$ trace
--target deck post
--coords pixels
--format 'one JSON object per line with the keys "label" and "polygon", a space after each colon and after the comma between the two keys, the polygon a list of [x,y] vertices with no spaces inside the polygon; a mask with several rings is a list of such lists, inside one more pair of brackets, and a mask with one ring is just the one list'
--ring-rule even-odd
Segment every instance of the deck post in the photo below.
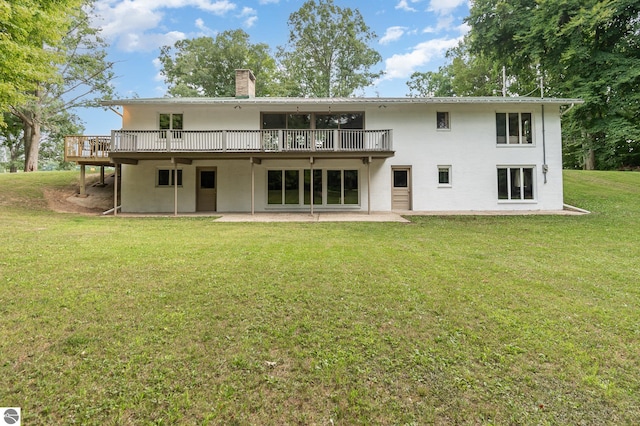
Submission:
{"label": "deck post", "polygon": [[371,179],[370,166],[372,161],[372,157],[370,156],[368,157],[367,166],[367,194],[368,202],[367,200],[368,208],[368,213],[370,216],[371,212]]}
{"label": "deck post", "polygon": [[105,186],[105,170],[104,166],[100,166],[100,184],[101,186]]}
{"label": "deck post", "polygon": [[314,213],[313,207],[314,205],[314,172],[313,165],[314,161],[313,157],[310,157],[310,214],[313,215]]}
{"label": "deck post", "polygon": [[178,164],[176,160],[172,158],[172,162],[174,163],[173,177],[174,183],[174,216],[178,216],[178,167],[177,169]]}
{"label": "deck post", "polygon": [[251,170],[251,215],[253,216],[255,212],[255,179],[254,162],[253,157],[250,158]]}
{"label": "deck post", "polygon": [[81,163],[80,168],[81,181],[80,186],[80,192],[79,196],[82,197],[86,197],[86,165]]}
{"label": "deck post", "polygon": [[118,189],[117,191],[118,185],[118,178],[119,164],[115,162],[114,179],[114,216],[117,216],[117,210],[118,204],[117,206],[118,193]]}

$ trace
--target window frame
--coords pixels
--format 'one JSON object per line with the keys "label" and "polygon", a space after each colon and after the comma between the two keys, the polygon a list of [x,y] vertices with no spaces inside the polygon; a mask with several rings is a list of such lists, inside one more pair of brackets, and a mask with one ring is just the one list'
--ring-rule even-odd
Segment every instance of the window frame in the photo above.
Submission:
{"label": "window frame", "polygon": [[[155,179],[155,188],[173,188],[174,186],[175,169],[171,168],[161,168],[156,168]],[[183,169],[178,167],[177,172],[177,187],[183,187]],[[161,184],[160,176],[161,172],[168,172],[168,184]]]}
{"label": "window frame", "polygon": [[[498,203],[537,203],[537,192],[536,169],[535,165],[499,165],[496,167],[497,187],[497,199]],[[506,198],[501,198],[501,193],[505,192],[501,187],[501,170],[505,171],[504,183],[506,190]],[[518,196],[514,196],[514,189],[519,187]],[[525,176],[525,170],[530,170],[530,176]],[[529,181],[531,188],[527,191],[527,181]],[[512,176],[516,176],[516,181],[512,184]],[[519,171],[516,175],[511,171]],[[526,189],[522,190],[523,186]]]}
{"label": "window frame", "polygon": [[[450,165],[438,165],[437,168],[438,187],[443,188],[448,188],[452,187],[452,166]],[[446,169],[447,177],[447,182],[445,183],[441,182],[441,172]]]}
{"label": "window frame", "polygon": [[[261,130],[297,130],[293,127],[289,127],[290,116],[309,116],[309,128],[297,129],[298,130],[315,130],[319,129],[324,130],[338,129],[351,130],[362,130],[366,129],[366,115],[364,110],[360,111],[354,111],[312,111],[308,112],[302,111],[262,111],[260,118],[260,126]],[[361,120],[362,124],[361,128],[357,127],[343,127],[343,126],[338,119],[337,127],[317,128],[317,117],[330,116],[345,116],[347,115],[361,115]],[[265,127],[265,115],[283,115],[285,127],[279,128],[275,128]]]}
{"label": "window frame", "polygon": [[[184,131],[184,113],[180,112],[158,112],[158,129],[160,133],[160,139],[165,140],[167,139],[167,132],[171,132],[172,139],[182,139],[182,131]],[[162,116],[168,116],[169,122],[169,128],[162,128]],[[174,116],[176,117],[180,116],[180,128],[174,128]]]}
{"label": "window frame", "polygon": [[[531,147],[535,146],[534,113],[530,111],[496,111],[494,124],[495,124],[496,146],[501,147],[507,146],[510,147]],[[517,115],[517,135],[512,135],[513,129],[511,121],[513,115]],[[502,126],[499,122],[499,116],[504,116],[504,135],[499,134]],[[517,142],[511,142],[511,137],[517,137]],[[527,122],[529,127],[528,131],[524,130],[525,124]],[[500,137],[504,137],[504,142],[500,142]],[[528,116],[528,121],[523,118],[524,115]],[[528,140],[527,136],[531,139],[530,143],[525,141]]]}
{"label": "window frame", "polygon": [[[436,111],[436,130],[439,131],[450,131],[451,129],[451,115],[449,111]],[[443,116],[444,122],[441,121],[441,116],[440,118],[441,113]]]}
{"label": "window frame", "polygon": [[[314,184],[314,207],[325,208],[345,208],[361,206],[361,169],[352,167],[345,167],[341,168],[313,168]],[[311,184],[305,180],[311,177],[311,169],[306,167],[290,168],[274,167],[266,170],[266,208],[310,208],[311,190]],[[285,177],[287,172],[296,172],[298,181],[297,188],[298,194],[296,203],[286,203],[286,187]],[[270,175],[280,172],[280,203],[269,202],[273,198],[269,191],[275,191],[271,187]],[[330,174],[339,181],[339,190],[340,194],[335,198],[328,195]],[[349,174],[355,172],[355,188],[351,187],[349,183],[353,184],[354,176]],[[321,195],[319,201],[317,195]],[[336,200],[340,202],[331,202]]]}

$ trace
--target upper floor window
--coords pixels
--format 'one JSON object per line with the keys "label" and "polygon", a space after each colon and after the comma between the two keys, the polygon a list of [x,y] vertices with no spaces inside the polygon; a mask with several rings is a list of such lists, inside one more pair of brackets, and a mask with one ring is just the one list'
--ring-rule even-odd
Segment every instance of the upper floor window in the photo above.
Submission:
{"label": "upper floor window", "polygon": [[449,112],[437,112],[436,115],[436,125],[438,130],[449,130],[450,128]]}
{"label": "upper floor window", "polygon": [[170,113],[160,113],[159,116],[159,130],[161,130],[161,137],[166,139],[167,135],[167,131],[171,131],[171,135],[176,138],[180,138],[183,128],[183,113],[176,114]]}
{"label": "upper floor window", "polygon": [[497,144],[533,144],[532,133],[532,113],[496,113]]}
{"label": "upper floor window", "polygon": [[364,129],[364,113],[360,112],[345,112],[341,113],[262,113],[262,129],[360,129]]}

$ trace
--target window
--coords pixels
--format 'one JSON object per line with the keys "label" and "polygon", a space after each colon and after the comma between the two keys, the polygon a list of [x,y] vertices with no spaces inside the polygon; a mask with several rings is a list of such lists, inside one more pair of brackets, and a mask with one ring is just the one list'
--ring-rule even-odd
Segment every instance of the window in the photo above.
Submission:
{"label": "window", "polygon": [[409,181],[408,176],[408,170],[403,169],[399,169],[397,170],[393,170],[393,187],[396,188],[408,188]]}
{"label": "window", "polygon": [[167,138],[167,131],[169,131],[169,135],[173,138],[182,138],[182,132],[180,132],[183,128],[183,114],[177,114],[161,113],[159,116],[159,128],[161,131],[161,138]]}
{"label": "window", "polygon": [[499,167],[497,170],[498,196],[498,200],[534,200],[534,192],[533,167]]}
{"label": "window", "polygon": [[299,170],[268,170],[268,204],[299,204]]}
{"label": "window", "polygon": [[438,182],[439,186],[451,186],[451,166],[438,166]]}
{"label": "window", "polygon": [[346,112],[342,113],[262,113],[262,129],[327,129],[364,129],[364,113],[360,112]]}
{"label": "window", "polygon": [[436,115],[437,129],[440,130],[449,130],[450,128],[449,112],[437,112]]}
{"label": "window", "polygon": [[[358,170],[325,170],[313,169],[313,205],[359,205],[359,181]],[[267,204],[272,205],[309,205],[311,198],[311,170],[267,170]]]}
{"label": "window", "polygon": [[[159,169],[157,175],[157,186],[161,187],[166,186],[174,186],[174,182],[175,170],[171,169]],[[177,185],[182,187],[182,169],[177,169]]]}
{"label": "window", "polygon": [[498,144],[532,144],[532,113],[496,113],[496,119],[497,141]]}

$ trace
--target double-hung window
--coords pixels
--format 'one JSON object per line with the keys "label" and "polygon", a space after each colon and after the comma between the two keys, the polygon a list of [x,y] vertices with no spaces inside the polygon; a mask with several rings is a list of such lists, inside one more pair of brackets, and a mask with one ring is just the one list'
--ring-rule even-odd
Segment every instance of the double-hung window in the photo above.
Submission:
{"label": "double-hung window", "polygon": [[159,123],[160,137],[165,140],[169,135],[173,139],[182,139],[183,121],[183,114],[179,113],[160,113],[159,116]]}
{"label": "double-hung window", "polygon": [[534,200],[534,167],[497,167],[498,200]]}
{"label": "double-hung window", "polygon": [[533,143],[532,130],[532,113],[496,113],[496,128],[497,144],[516,144],[520,145]]}

